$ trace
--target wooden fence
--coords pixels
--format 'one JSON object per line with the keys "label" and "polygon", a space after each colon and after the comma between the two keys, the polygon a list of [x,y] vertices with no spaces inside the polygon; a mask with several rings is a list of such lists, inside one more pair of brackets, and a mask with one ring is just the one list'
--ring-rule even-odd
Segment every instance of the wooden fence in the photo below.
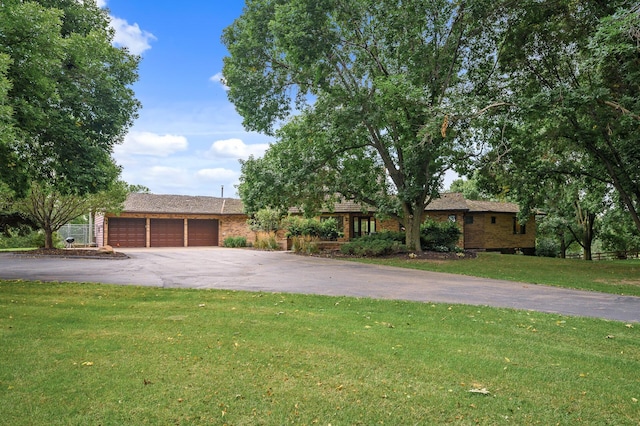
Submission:
{"label": "wooden fence", "polygon": [[[618,251],[614,252],[604,252],[592,253],[592,260],[596,261],[605,260],[615,260],[636,259],[640,259],[639,251]],[[567,254],[566,259],[584,259],[584,254]]]}

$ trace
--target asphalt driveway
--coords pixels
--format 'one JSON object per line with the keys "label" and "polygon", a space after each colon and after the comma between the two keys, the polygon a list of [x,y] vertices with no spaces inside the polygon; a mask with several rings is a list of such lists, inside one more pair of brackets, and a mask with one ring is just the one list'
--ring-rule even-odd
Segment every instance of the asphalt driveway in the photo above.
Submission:
{"label": "asphalt driveway", "polygon": [[521,309],[569,315],[595,317],[628,322],[640,322],[640,297],[621,296],[488,279],[355,263],[331,259],[298,256],[288,253],[210,247],[206,248],[176,248],[122,249],[130,258],[119,260],[34,257],[0,252],[0,278],[51,281],[92,282],[110,284],[133,285],[178,288],[221,289],[349,296],[445,303],[456,303]]}

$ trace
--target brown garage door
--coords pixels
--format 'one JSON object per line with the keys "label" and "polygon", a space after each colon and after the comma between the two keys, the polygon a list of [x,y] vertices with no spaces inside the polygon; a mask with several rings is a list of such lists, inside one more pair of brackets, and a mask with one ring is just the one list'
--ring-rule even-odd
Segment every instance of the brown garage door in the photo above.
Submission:
{"label": "brown garage door", "polygon": [[184,219],[150,219],[150,243],[151,247],[180,247],[184,246]]}
{"label": "brown garage door", "polygon": [[218,246],[218,220],[213,220],[193,219],[188,221],[188,244],[190,247],[201,246]]}
{"label": "brown garage door", "polygon": [[146,219],[122,218],[110,218],[108,222],[108,244],[114,247],[146,247]]}

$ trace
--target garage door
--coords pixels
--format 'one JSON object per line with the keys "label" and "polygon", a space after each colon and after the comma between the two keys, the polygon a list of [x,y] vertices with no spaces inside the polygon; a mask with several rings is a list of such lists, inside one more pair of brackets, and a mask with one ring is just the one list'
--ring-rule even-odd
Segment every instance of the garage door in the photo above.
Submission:
{"label": "garage door", "polygon": [[146,219],[120,218],[110,218],[108,224],[108,244],[114,247],[146,247]]}
{"label": "garage door", "polygon": [[201,246],[218,246],[218,220],[204,220],[200,219],[194,220],[188,220],[188,244],[190,247]]}
{"label": "garage door", "polygon": [[184,219],[150,219],[150,243],[151,247],[184,247]]}

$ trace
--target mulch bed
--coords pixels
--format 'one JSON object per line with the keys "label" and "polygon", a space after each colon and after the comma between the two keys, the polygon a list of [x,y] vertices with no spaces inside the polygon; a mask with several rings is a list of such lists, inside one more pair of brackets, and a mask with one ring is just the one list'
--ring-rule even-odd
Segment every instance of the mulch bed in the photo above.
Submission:
{"label": "mulch bed", "polygon": [[126,254],[118,252],[103,252],[96,249],[60,249],[56,248],[50,249],[41,248],[33,250],[20,252],[17,253],[24,255],[37,256],[47,256],[70,257],[86,257],[93,258],[116,259],[129,258]]}
{"label": "mulch bed", "polygon": [[[457,260],[472,259],[477,257],[477,253],[473,251],[464,251],[463,253],[447,252],[424,251],[420,253],[406,252],[374,257],[380,259],[395,259],[418,260],[433,260],[437,261],[450,260]],[[361,256],[345,255],[339,251],[331,251],[327,250],[319,253],[311,255],[312,256],[335,258],[357,258]]]}

